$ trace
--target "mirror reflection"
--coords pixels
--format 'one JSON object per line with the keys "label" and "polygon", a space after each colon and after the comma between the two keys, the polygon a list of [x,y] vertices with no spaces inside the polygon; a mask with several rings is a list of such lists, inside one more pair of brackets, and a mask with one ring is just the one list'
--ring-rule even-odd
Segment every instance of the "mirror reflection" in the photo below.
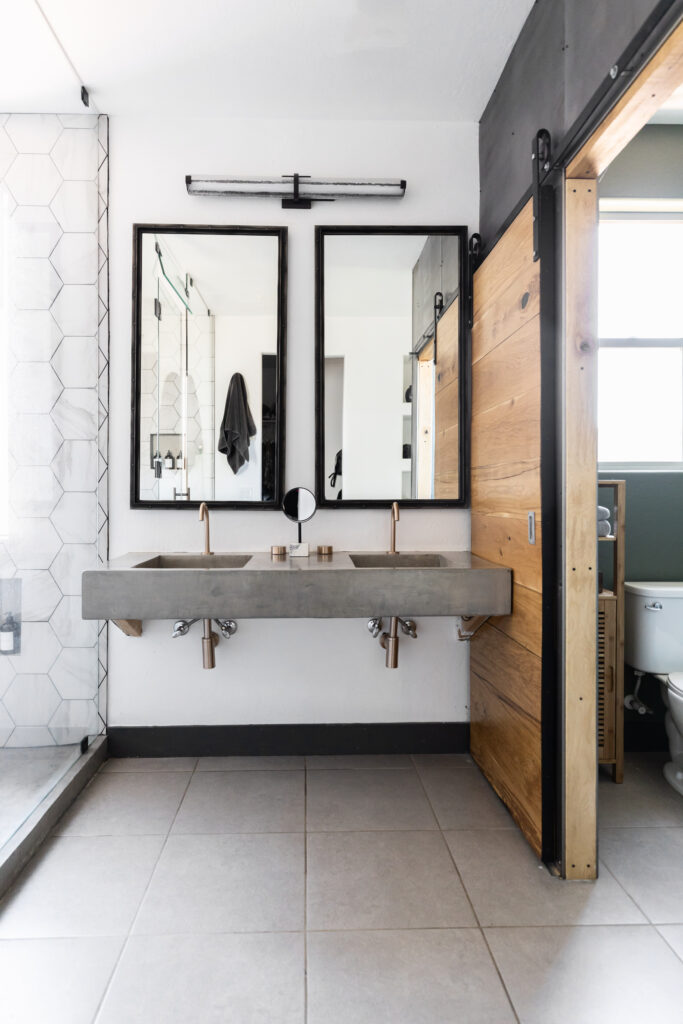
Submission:
{"label": "mirror reflection", "polygon": [[164,228],[137,228],[136,305],[137,389],[135,394],[137,435],[135,457],[134,504],[180,503],[276,504],[278,500],[282,402],[279,389],[282,330],[281,287],[284,237],[279,230]]}
{"label": "mirror reflection", "polygon": [[460,330],[461,245],[465,229],[320,229],[318,240],[319,301],[318,382],[321,398],[318,428],[318,489],[323,502],[458,501],[462,496]]}
{"label": "mirror reflection", "polygon": [[289,490],[285,495],[282,504],[282,508],[285,515],[289,520],[301,523],[310,520],[316,512],[316,502],[315,497],[311,491],[306,488],[298,487]]}

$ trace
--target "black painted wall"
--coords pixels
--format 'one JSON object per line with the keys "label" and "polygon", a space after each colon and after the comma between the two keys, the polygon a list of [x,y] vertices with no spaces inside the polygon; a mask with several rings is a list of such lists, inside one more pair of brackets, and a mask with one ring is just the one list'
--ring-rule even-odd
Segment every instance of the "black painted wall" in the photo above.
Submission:
{"label": "black painted wall", "polygon": [[[622,88],[630,68],[642,64],[642,49],[655,26],[670,17],[679,5],[678,0],[536,0],[482,117],[479,142],[481,186],[480,229],[485,247],[489,245],[531,186],[531,144],[540,127],[550,130],[555,156],[565,146],[594,104],[612,90]],[[608,72],[628,52],[628,59],[615,84]]]}

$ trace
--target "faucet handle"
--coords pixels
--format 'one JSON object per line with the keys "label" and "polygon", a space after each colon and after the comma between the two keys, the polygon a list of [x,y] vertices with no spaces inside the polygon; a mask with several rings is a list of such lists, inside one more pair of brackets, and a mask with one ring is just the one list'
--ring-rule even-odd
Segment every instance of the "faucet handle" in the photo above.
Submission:
{"label": "faucet handle", "polygon": [[382,628],[382,617],[373,617],[368,620],[367,625],[368,630],[373,638],[377,638]]}
{"label": "faucet handle", "polygon": [[402,631],[404,634],[413,638],[417,638],[417,626],[415,621],[410,619],[404,620],[399,617],[399,621]]}

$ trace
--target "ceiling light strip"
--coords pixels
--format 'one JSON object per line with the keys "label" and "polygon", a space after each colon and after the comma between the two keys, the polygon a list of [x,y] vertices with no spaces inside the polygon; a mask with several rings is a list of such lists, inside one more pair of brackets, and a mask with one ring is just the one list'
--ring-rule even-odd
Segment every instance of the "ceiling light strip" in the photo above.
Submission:
{"label": "ceiling light strip", "polygon": [[185,181],[189,195],[267,198],[280,198],[290,206],[310,207],[310,203],[316,201],[332,201],[342,198],[403,198],[407,182],[403,179],[363,179],[317,178],[296,174],[277,177],[252,178],[202,175],[187,175]]}

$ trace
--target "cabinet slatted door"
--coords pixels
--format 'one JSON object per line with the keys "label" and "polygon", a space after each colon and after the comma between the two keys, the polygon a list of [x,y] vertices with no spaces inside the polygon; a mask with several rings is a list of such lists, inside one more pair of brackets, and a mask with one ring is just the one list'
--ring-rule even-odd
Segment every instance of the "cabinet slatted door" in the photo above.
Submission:
{"label": "cabinet slatted door", "polygon": [[617,672],[617,600],[615,595],[600,594],[598,601],[598,758],[601,763],[613,763],[616,755],[616,710],[617,688],[616,684]]}

